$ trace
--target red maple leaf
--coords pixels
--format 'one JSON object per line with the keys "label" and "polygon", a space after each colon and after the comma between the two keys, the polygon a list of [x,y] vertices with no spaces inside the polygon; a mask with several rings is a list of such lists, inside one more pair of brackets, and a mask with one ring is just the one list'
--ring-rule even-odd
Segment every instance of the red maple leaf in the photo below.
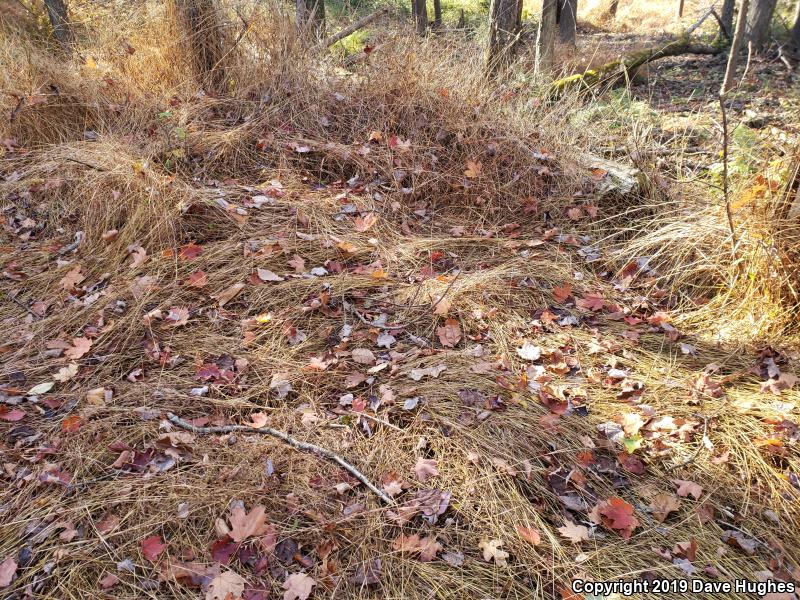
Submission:
{"label": "red maple leaf", "polygon": [[633,514],[634,510],[633,506],[622,499],[618,497],[613,497],[599,506],[599,512],[602,517],[603,523],[606,527],[617,530],[624,539],[629,539],[635,529],[640,524]]}
{"label": "red maple leaf", "polygon": [[576,300],[576,306],[582,309],[594,311],[598,311],[602,309],[605,302],[601,293],[587,293],[584,297]]}
{"label": "red maple leaf", "polygon": [[149,561],[154,562],[162,551],[168,546],[164,543],[159,535],[155,535],[143,539],[140,543],[143,555]]}

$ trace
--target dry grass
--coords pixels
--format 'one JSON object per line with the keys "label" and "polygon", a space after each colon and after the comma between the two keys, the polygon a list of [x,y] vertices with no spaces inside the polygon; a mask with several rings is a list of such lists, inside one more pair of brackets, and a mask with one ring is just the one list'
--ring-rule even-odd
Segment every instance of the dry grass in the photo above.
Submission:
{"label": "dry grass", "polygon": [[[652,549],[697,540],[696,568],[714,565],[724,579],[791,570],[798,565],[797,455],[784,403],[798,401],[795,391],[774,398],[759,392],[759,377],[748,370],[758,359],[748,338],[719,344],[701,327],[684,327],[697,356],[687,355],[660,330],[641,327],[638,342],[607,310],[595,315],[555,301],[553,287],[571,281],[576,298],[593,290],[644,319],[660,307],[645,298],[669,280],[674,308],[694,284],[706,292],[738,272],[757,269],[758,230],[748,224],[737,264],[712,253],[727,241],[719,208],[705,208],[709,218],[686,224],[686,205],[649,191],[636,201],[653,203],[658,218],[633,222],[620,199],[601,199],[601,220],[573,225],[564,213],[581,191],[594,201],[592,180],[579,156],[599,133],[568,126],[569,104],[539,107],[521,88],[484,82],[473,45],[387,35],[379,51],[351,72],[294,45],[293,25],[272,9],[246,5],[249,28],[225,68],[224,95],[198,95],[192,62],[177,60],[176,46],[158,25],[162,9],[148,5],[127,17],[92,13],[81,54],[94,63],[63,62],[9,24],[0,43],[1,87],[25,99],[0,138],[14,138],[28,153],[11,146],[2,159],[4,212],[3,283],[2,393],[10,397],[46,380],[68,361],[48,355],[47,342],[84,335],[94,340],[74,379],[21,406],[28,414],[21,423],[3,423],[0,558],[30,554],[9,593],[47,598],[193,598],[202,592],[174,576],[176,563],[210,566],[216,524],[235,499],[265,506],[282,548],[261,571],[235,558],[230,568],[277,597],[287,572],[307,571],[318,581],[316,596],[359,598],[554,598],[576,576],[604,579],[683,573]],[[166,450],[158,444],[165,412],[238,424],[263,411],[271,425],[340,453],[377,482],[395,470],[409,486],[400,501],[427,487],[451,492],[451,506],[435,525],[416,518],[401,529],[363,489],[335,490],[346,479],[338,468],[260,436],[209,436]],[[616,292],[565,238],[553,237],[553,227],[609,239],[604,255],[615,268],[640,251],[656,254],[669,277]],[[589,525],[585,510],[566,511],[559,494],[591,505],[616,495],[633,504],[641,524],[629,541],[601,526],[580,546],[558,534],[565,515]],[[644,428],[643,474],[626,473],[616,462],[621,449],[596,428],[627,413],[687,421],[682,436]],[[713,295],[708,311],[760,305],[771,332],[776,318],[761,278],[742,275],[728,294]],[[526,338],[545,348],[549,402],[569,400],[575,411],[559,416],[541,401],[515,351]],[[464,553],[463,565],[420,561],[391,549],[400,532],[435,535],[446,551]],[[706,490],[699,501],[687,499],[665,525],[654,520],[647,506],[656,492],[673,492],[672,477],[696,481]],[[237,359],[235,382],[210,385],[208,396],[192,396],[199,364]],[[435,331],[444,321],[431,307],[443,293],[464,334],[457,348],[442,348]],[[369,319],[382,313],[404,325],[391,352],[375,346],[379,330],[361,323],[345,301]],[[615,365],[645,387],[641,403],[620,400],[617,385],[593,376]],[[691,383],[707,364],[717,362],[726,396],[697,398]],[[349,389],[347,376],[365,370],[349,352],[367,346],[389,366]],[[382,395],[381,384],[391,386],[397,399],[360,415],[338,401],[348,391],[365,400]],[[111,467],[120,454],[109,445],[155,453],[144,472]],[[458,394],[466,388],[502,398],[507,408],[487,412],[467,406]],[[733,528],[760,542],[752,557],[719,541],[721,531]],[[511,557],[506,567],[483,561],[481,540],[502,540]],[[156,567],[143,557],[139,542],[158,534],[170,544]],[[382,559],[380,585],[361,585],[351,579],[360,564]],[[411,473],[418,456],[438,459],[439,476],[423,485]],[[147,313],[189,307],[189,323],[173,328]],[[80,264],[85,291],[68,294],[60,281]],[[285,280],[256,286],[249,279],[256,268],[270,269]],[[89,404],[86,393],[99,385],[114,389],[113,400]],[[516,533],[519,524],[541,530],[542,542],[534,548]],[[410,379],[410,369],[446,365],[439,378]],[[357,231],[349,206],[378,220],[367,231]],[[576,326],[546,322],[544,308],[578,318]],[[72,475],[69,486],[41,480],[54,466]],[[202,246],[201,256],[187,261],[174,251],[190,242]],[[131,280],[146,275],[154,278],[154,288],[134,295]],[[282,373],[294,390],[282,399],[270,385]],[[148,260],[131,269],[130,245],[145,247]],[[245,288],[222,307],[214,299],[239,282]],[[184,284],[198,268],[209,278],[202,289]],[[84,234],[77,251],[58,255],[79,230]],[[103,593],[97,582],[111,572],[121,581]],[[700,522],[700,507],[713,507],[716,521]],[[597,462],[588,468],[578,456],[591,448]],[[19,101],[6,93],[2,110],[10,114]],[[99,523],[110,513],[120,519],[108,532]],[[336,544],[327,561],[319,556],[323,541]],[[272,198],[259,209],[248,202],[262,193]],[[324,372],[309,367],[312,358],[330,361]],[[74,415],[82,419],[76,432],[62,424]],[[477,177],[464,177],[470,162],[481,164]],[[404,400],[421,397],[415,410],[403,410]],[[709,449],[699,450],[706,420]],[[74,527],[78,532],[67,542],[59,534]],[[357,501],[365,510],[347,515]]]}

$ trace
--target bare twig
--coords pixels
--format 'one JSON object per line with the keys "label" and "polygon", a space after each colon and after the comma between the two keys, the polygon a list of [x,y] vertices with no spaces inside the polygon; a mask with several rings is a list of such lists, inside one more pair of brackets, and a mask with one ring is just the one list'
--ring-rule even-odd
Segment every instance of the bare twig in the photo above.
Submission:
{"label": "bare twig", "polygon": [[295,449],[319,455],[338,464],[362,483],[383,502],[388,505],[392,505],[393,501],[389,496],[378,488],[362,473],[354,466],[332,451],[310,443],[301,441],[280,430],[267,427],[254,427],[238,425],[231,425],[215,427],[198,427],[168,411],[167,416],[170,422],[179,427],[197,434],[223,434],[235,432],[241,432],[268,435],[281,440]]}
{"label": "bare twig", "polygon": [[735,259],[737,242],[730,201],[728,164],[729,158],[729,147],[728,124],[725,94],[723,93],[718,97],[722,115],[723,141],[723,193],[726,215],[731,237],[732,254]]}

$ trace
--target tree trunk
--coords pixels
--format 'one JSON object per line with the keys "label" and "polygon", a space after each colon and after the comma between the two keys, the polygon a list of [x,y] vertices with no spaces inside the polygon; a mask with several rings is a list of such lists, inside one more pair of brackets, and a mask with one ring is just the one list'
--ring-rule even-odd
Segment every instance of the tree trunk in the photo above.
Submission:
{"label": "tree trunk", "polygon": [[542,12],[540,25],[539,42],[539,68],[541,73],[549,73],[553,68],[555,48],[555,42],[557,34],[557,25],[556,21],[557,5],[558,0],[542,0]]}
{"label": "tree trunk", "polygon": [[434,12],[434,16],[433,27],[439,29],[442,25],[442,17],[441,0],[433,0]]}
{"label": "tree trunk", "polygon": [[606,11],[607,15],[611,17],[612,19],[616,18],[619,2],[619,0],[611,0],[608,6]]}
{"label": "tree trunk", "polygon": [[66,51],[70,51],[73,39],[71,26],[68,19],[68,12],[65,0],[44,0],[45,5],[52,28],[54,36],[62,48]]}
{"label": "tree trunk", "polygon": [[576,44],[576,17],[578,0],[558,0],[561,7],[559,23],[559,29],[561,42],[574,47]]}
{"label": "tree trunk", "polygon": [[800,0],[798,0],[794,20],[794,24],[790,33],[790,48],[793,54],[800,57]]}
{"label": "tree trunk", "polygon": [[683,17],[684,8],[685,2],[685,0],[679,0],[678,5],[677,16],[679,19]]}
{"label": "tree trunk", "polygon": [[426,0],[412,0],[412,11],[416,24],[416,29],[419,35],[424,36],[426,32],[428,24],[427,5]]}
{"label": "tree trunk", "polygon": [[492,0],[490,6],[489,37],[487,53],[487,66],[490,71],[494,71],[509,60],[513,52],[521,27],[522,0]]}
{"label": "tree trunk", "polygon": [[752,43],[753,51],[758,52],[763,50],[770,34],[771,22],[777,0],[755,0],[751,3],[747,18],[747,28],[746,35],[748,42]]}
{"label": "tree trunk", "polygon": [[179,28],[181,40],[186,44],[185,51],[190,60],[196,76],[206,91],[223,92],[226,79],[224,60],[225,60],[225,39],[220,16],[215,0],[172,0],[171,4]]}
{"label": "tree trunk", "polygon": [[296,18],[298,30],[302,38],[309,38],[317,41],[325,37],[325,30],[326,22],[324,0],[296,0]]}
{"label": "tree trunk", "polygon": [[724,28],[723,34],[728,40],[732,40],[733,36],[733,21],[735,4],[735,0],[723,0],[720,19],[723,30]]}
{"label": "tree trunk", "polygon": [[747,17],[749,0],[742,0],[739,14],[737,19],[736,28],[732,43],[730,48],[726,70],[722,87],[720,92],[722,96],[726,95],[733,86],[733,82],[736,75],[736,71],[739,55],[744,41],[747,24]]}

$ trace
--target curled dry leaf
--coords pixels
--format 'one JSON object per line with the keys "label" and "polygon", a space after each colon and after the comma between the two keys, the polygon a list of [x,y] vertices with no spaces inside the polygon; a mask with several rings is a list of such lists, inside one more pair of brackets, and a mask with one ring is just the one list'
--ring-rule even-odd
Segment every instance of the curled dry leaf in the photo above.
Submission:
{"label": "curled dry leaf", "polygon": [[61,368],[54,376],[53,374],[53,379],[59,382],[63,383],[68,381],[74,377],[78,372],[79,367],[78,367],[77,363],[71,363],[66,366]]}

